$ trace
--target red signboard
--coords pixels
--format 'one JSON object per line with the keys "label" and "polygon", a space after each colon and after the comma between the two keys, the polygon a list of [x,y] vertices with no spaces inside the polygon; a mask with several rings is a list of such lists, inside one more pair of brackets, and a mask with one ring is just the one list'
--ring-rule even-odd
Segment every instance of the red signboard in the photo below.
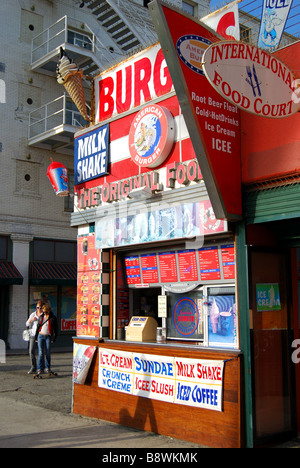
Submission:
{"label": "red signboard", "polygon": [[126,257],[125,260],[126,275],[128,284],[140,284],[141,282],[141,278],[139,261],[139,257],[137,256],[132,256],[130,257]]}
{"label": "red signboard", "polygon": [[139,287],[140,285],[159,284],[166,284],[184,282],[200,282],[204,284],[217,283],[221,281],[228,282],[235,279],[235,253],[234,244],[219,245],[221,244],[199,248],[199,249],[178,250],[159,252],[154,252],[147,254],[141,254],[125,257],[125,267],[127,282],[132,287]]}
{"label": "red signboard", "polygon": [[147,255],[141,255],[141,260],[143,279],[143,283],[158,283],[158,276],[157,259],[156,254],[149,254]]}
{"label": "red signboard", "polygon": [[95,123],[101,122],[134,110],[145,104],[170,92],[173,87],[172,81],[167,68],[162,50],[158,43],[148,49],[145,55],[144,51],[129,58],[118,65],[96,77],[94,81],[95,89]]}
{"label": "red signboard", "polygon": [[149,7],[165,57],[174,86],[198,160],[215,214],[218,219],[236,220],[240,219],[242,214],[241,191],[240,134],[240,118],[238,109],[218,94],[207,80],[202,70],[202,56],[209,45],[222,39],[202,23],[179,10],[171,8],[159,0],[150,3]]}
{"label": "red signboard", "polygon": [[223,271],[224,279],[234,279],[235,277],[235,259],[234,246],[232,245],[222,245],[221,247],[221,251],[223,266]]}
{"label": "red signboard", "polygon": [[78,237],[78,264],[77,287],[77,336],[81,336],[100,337],[100,300],[101,288],[100,284],[101,272],[100,270],[101,266],[101,251],[95,247],[95,235],[82,236],[84,237]]}
{"label": "red signboard", "polygon": [[[242,179],[244,184],[248,184],[255,183],[274,178],[278,178],[292,176],[299,172],[300,136],[299,138],[300,118],[300,112],[297,113],[287,118],[279,119],[271,119],[254,115],[244,111],[241,115],[242,133],[242,143],[241,147],[242,155]],[[272,54],[285,63],[292,71],[295,76],[299,76],[300,64],[300,41],[276,51]],[[300,103],[300,86],[294,98],[296,102]]]}
{"label": "red signboard", "polygon": [[178,261],[179,267],[180,281],[197,281],[198,279],[197,263],[196,256],[196,251],[194,250],[185,250],[183,251],[178,251]]}
{"label": "red signboard", "polygon": [[172,252],[173,251],[169,252],[159,253],[159,264],[161,280],[162,283],[168,283],[177,282],[178,280],[177,271],[176,260],[176,256],[174,251]]}
{"label": "red signboard", "polygon": [[211,247],[203,248],[199,249],[198,254],[199,254],[200,272],[201,280],[221,280],[220,264],[219,260],[218,247],[215,247]]}

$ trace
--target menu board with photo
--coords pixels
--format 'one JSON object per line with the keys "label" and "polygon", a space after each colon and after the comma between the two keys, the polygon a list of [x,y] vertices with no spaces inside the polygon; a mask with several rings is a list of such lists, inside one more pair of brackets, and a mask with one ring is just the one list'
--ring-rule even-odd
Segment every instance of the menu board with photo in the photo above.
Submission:
{"label": "menu board with photo", "polygon": [[77,336],[99,337],[100,331],[100,313],[101,273],[100,269],[101,263],[101,251],[95,248],[95,235],[86,235],[88,236],[78,237],[78,264],[77,287]]}

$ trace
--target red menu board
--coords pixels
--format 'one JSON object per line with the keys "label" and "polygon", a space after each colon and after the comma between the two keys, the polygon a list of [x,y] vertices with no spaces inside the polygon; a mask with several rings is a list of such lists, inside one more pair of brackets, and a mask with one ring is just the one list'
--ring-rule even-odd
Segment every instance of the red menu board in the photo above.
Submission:
{"label": "red menu board", "polygon": [[176,260],[176,256],[174,251],[170,251],[172,252],[167,252],[159,253],[159,266],[161,281],[163,283],[168,283],[177,282],[178,280],[177,269]]}
{"label": "red menu board", "polygon": [[100,284],[101,274],[100,270],[101,264],[101,250],[95,248],[95,234],[90,234],[82,237],[78,237],[78,264],[77,287],[77,336],[81,336],[100,337],[100,305],[101,283]]}
{"label": "red menu board", "polygon": [[220,263],[219,261],[218,246],[214,247],[201,248],[198,252],[199,256],[200,272],[201,280],[206,281],[213,280],[217,280],[221,279]]}
{"label": "red menu board", "polygon": [[157,283],[159,282],[158,275],[157,258],[155,252],[154,254],[142,255],[141,256],[141,262],[143,279],[143,283],[147,284],[148,283]]}
{"label": "red menu board", "polygon": [[197,281],[198,279],[197,263],[196,256],[196,251],[194,250],[185,250],[183,251],[178,251],[178,257],[179,269],[180,281]]}
{"label": "red menu board", "polygon": [[79,237],[77,242],[78,248],[78,271],[83,271],[87,272],[90,271],[95,271],[100,269],[100,249],[95,248],[95,235],[86,235],[88,236]]}
{"label": "red menu board", "polygon": [[235,279],[235,256],[234,247],[233,243],[228,245],[222,245],[221,247],[221,251],[223,267],[223,271],[224,279]]}
{"label": "red menu board", "polygon": [[139,261],[139,256],[135,256],[126,257],[125,260],[125,265],[127,281],[128,284],[140,284],[141,282],[141,277]]}

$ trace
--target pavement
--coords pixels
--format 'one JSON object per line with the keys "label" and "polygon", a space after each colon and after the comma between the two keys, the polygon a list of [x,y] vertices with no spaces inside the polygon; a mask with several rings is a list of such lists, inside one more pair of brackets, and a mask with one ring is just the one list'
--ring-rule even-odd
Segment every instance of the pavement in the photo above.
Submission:
{"label": "pavement", "polygon": [[[116,449],[120,450],[131,449],[143,449],[149,451],[156,449],[166,449],[180,451],[184,453],[197,453],[203,446],[159,435],[130,428],[100,420],[77,415],[72,413],[72,352],[52,352],[52,369],[58,373],[58,377],[48,377],[41,379],[34,379],[32,375],[27,374],[30,367],[28,355],[23,353],[16,354],[7,354],[5,363],[0,363],[0,448],[98,448],[107,453],[105,449]],[[300,442],[298,439],[273,447],[280,448],[300,448]]]}
{"label": "pavement", "polygon": [[0,363],[0,448],[59,448],[142,449],[193,449],[204,448],[199,445],[151,433],[141,431],[104,421],[72,414],[72,352],[53,352],[51,358],[52,369],[58,373],[58,377],[48,377],[41,379],[34,379],[32,375],[27,374],[30,367],[29,356],[21,354],[6,355],[6,363]]}

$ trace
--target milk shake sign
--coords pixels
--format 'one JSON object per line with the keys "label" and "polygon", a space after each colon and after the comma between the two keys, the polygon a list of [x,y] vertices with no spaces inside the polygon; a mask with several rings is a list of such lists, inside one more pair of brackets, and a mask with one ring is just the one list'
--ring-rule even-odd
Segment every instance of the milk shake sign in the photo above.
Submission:
{"label": "milk shake sign", "polygon": [[296,80],[290,70],[280,61],[275,57],[267,52],[256,47],[243,43],[226,41],[211,45],[204,53],[202,59],[204,73],[212,85],[220,95],[241,109],[262,117],[275,118],[282,118],[290,116],[300,109],[299,101],[297,97],[299,80]]}

